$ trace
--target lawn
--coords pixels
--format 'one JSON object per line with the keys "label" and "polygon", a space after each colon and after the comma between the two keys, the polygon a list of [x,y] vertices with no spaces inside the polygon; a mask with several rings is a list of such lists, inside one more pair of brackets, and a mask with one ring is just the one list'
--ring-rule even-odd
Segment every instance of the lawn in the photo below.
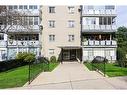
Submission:
{"label": "lawn", "polygon": [[[127,76],[127,68],[121,67],[117,66],[119,65],[113,64],[107,64],[105,65],[106,75],[110,76],[109,77],[122,76]],[[92,70],[92,66],[91,63],[85,63],[85,66],[90,70]]]}
{"label": "lawn", "polygon": [[[28,83],[28,72],[29,72],[28,70],[29,66],[27,65],[28,66],[24,66],[13,69],[3,72],[0,73],[0,89],[6,88],[19,87],[23,86],[27,81]],[[31,77],[31,79],[33,79],[41,72],[45,70],[46,71],[51,71],[59,64],[55,63],[53,64],[48,64],[50,65],[42,64],[37,64],[31,65],[30,73]]]}
{"label": "lawn", "polygon": [[23,86],[28,80],[28,66],[23,66],[21,67],[9,70],[5,72],[0,73],[0,89],[3,88],[9,88]]}

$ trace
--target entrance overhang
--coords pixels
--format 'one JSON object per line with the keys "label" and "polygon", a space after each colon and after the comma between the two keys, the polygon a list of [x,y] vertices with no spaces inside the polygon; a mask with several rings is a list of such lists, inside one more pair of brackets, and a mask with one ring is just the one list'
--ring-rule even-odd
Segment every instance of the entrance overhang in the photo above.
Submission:
{"label": "entrance overhang", "polygon": [[64,49],[81,49],[83,47],[79,46],[58,46],[59,48]]}
{"label": "entrance overhang", "polygon": [[59,58],[61,58],[61,62],[64,61],[80,61],[81,59],[81,51],[82,47],[80,46],[59,46],[57,47],[61,49],[61,54],[60,52],[61,57]]}

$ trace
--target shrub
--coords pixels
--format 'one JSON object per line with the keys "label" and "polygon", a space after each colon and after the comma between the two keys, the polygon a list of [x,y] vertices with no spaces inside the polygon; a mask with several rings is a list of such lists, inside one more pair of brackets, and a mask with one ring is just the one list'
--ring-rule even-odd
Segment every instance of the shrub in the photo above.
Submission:
{"label": "shrub", "polygon": [[54,63],[58,62],[57,61],[55,56],[51,56],[50,58],[50,62]]}
{"label": "shrub", "polygon": [[24,59],[25,62],[29,63],[33,63],[34,62],[36,58],[35,59],[35,54],[31,53],[27,53],[26,55],[27,55]]}
{"label": "shrub", "polygon": [[13,59],[11,60],[1,61],[0,64],[0,72],[3,71],[4,71],[18,67],[26,65],[25,61],[24,63],[23,60],[19,59]]}
{"label": "shrub", "polygon": [[24,60],[27,56],[28,53],[26,52],[21,53],[23,52],[21,52],[16,55],[16,59],[19,59]]}
{"label": "shrub", "polygon": [[104,57],[98,56],[96,56],[92,61],[92,63],[107,63],[108,61],[109,60]]}
{"label": "shrub", "polygon": [[36,58],[35,59],[35,54],[31,53],[23,52],[24,53],[19,53],[16,55],[16,59],[20,59],[27,63],[33,63],[34,62]]}
{"label": "shrub", "polygon": [[39,57],[38,60],[39,62],[44,63],[49,63],[49,62],[48,58],[44,57]]}
{"label": "shrub", "polygon": [[87,60],[82,63],[91,63]]}
{"label": "shrub", "polygon": [[118,65],[122,67],[125,67],[126,65],[126,51],[125,53],[124,49],[120,48],[117,48],[117,57]]}

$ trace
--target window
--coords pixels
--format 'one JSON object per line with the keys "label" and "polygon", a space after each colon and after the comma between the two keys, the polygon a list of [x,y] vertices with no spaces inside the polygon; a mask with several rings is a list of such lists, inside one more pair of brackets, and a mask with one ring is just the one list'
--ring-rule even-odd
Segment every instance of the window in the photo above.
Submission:
{"label": "window", "polygon": [[88,10],[94,9],[94,6],[87,6]]}
{"label": "window", "polygon": [[116,7],[111,5],[109,6],[105,6],[105,9],[114,10],[115,8]]}
{"label": "window", "polygon": [[91,25],[96,24],[96,18],[90,17],[88,18],[86,18],[86,23],[87,25]]}
{"label": "window", "polygon": [[23,9],[23,6],[21,5],[20,4],[19,9]]}
{"label": "window", "polygon": [[55,13],[55,7],[49,7],[49,13]]}
{"label": "window", "polygon": [[111,17],[107,17],[108,22],[107,25],[111,25],[112,24],[111,21]]}
{"label": "window", "polygon": [[52,55],[54,54],[54,49],[49,49],[49,54]]}
{"label": "window", "polygon": [[38,17],[34,17],[34,25],[38,25]]}
{"label": "window", "polygon": [[50,42],[54,42],[55,40],[55,35],[49,35],[49,40]]}
{"label": "window", "polygon": [[33,25],[33,17],[29,17],[29,25]]}
{"label": "window", "polygon": [[73,6],[69,6],[68,9],[70,14],[73,14],[74,12],[74,7]]}
{"label": "window", "polygon": [[24,25],[28,25],[28,17],[25,16],[24,19]]}
{"label": "window", "polygon": [[17,25],[17,18],[16,16],[14,21],[13,19],[13,25]]}
{"label": "window", "polygon": [[30,4],[29,9],[33,9],[33,6],[31,5]]}
{"label": "window", "polygon": [[27,5],[24,5],[24,9],[27,9]]}
{"label": "window", "polygon": [[0,40],[4,40],[4,34],[0,34]]}
{"label": "window", "polygon": [[68,35],[69,39],[67,40],[70,42],[74,41],[74,35]]}
{"label": "window", "polygon": [[35,8],[33,9],[37,9],[37,5],[32,6]]}
{"label": "window", "polygon": [[50,20],[49,22],[49,26],[50,28],[54,28],[55,26],[55,21],[54,20]]}
{"label": "window", "polygon": [[17,9],[18,8],[16,4],[14,7],[14,9]]}
{"label": "window", "polygon": [[74,22],[76,21],[70,20],[68,22],[68,26],[69,28],[73,28],[74,26]]}
{"label": "window", "polygon": [[9,10],[13,9],[13,6],[9,6]]}
{"label": "window", "polygon": [[114,17],[110,18],[112,19],[112,24],[115,25],[116,25],[116,18]]}

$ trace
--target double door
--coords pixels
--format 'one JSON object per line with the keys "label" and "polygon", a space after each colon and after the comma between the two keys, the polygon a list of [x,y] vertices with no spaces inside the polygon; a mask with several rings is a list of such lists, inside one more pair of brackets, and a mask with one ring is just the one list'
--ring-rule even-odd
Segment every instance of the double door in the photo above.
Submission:
{"label": "double door", "polygon": [[70,50],[63,50],[63,58],[61,58],[65,61],[75,61],[76,59],[76,50],[74,49]]}

